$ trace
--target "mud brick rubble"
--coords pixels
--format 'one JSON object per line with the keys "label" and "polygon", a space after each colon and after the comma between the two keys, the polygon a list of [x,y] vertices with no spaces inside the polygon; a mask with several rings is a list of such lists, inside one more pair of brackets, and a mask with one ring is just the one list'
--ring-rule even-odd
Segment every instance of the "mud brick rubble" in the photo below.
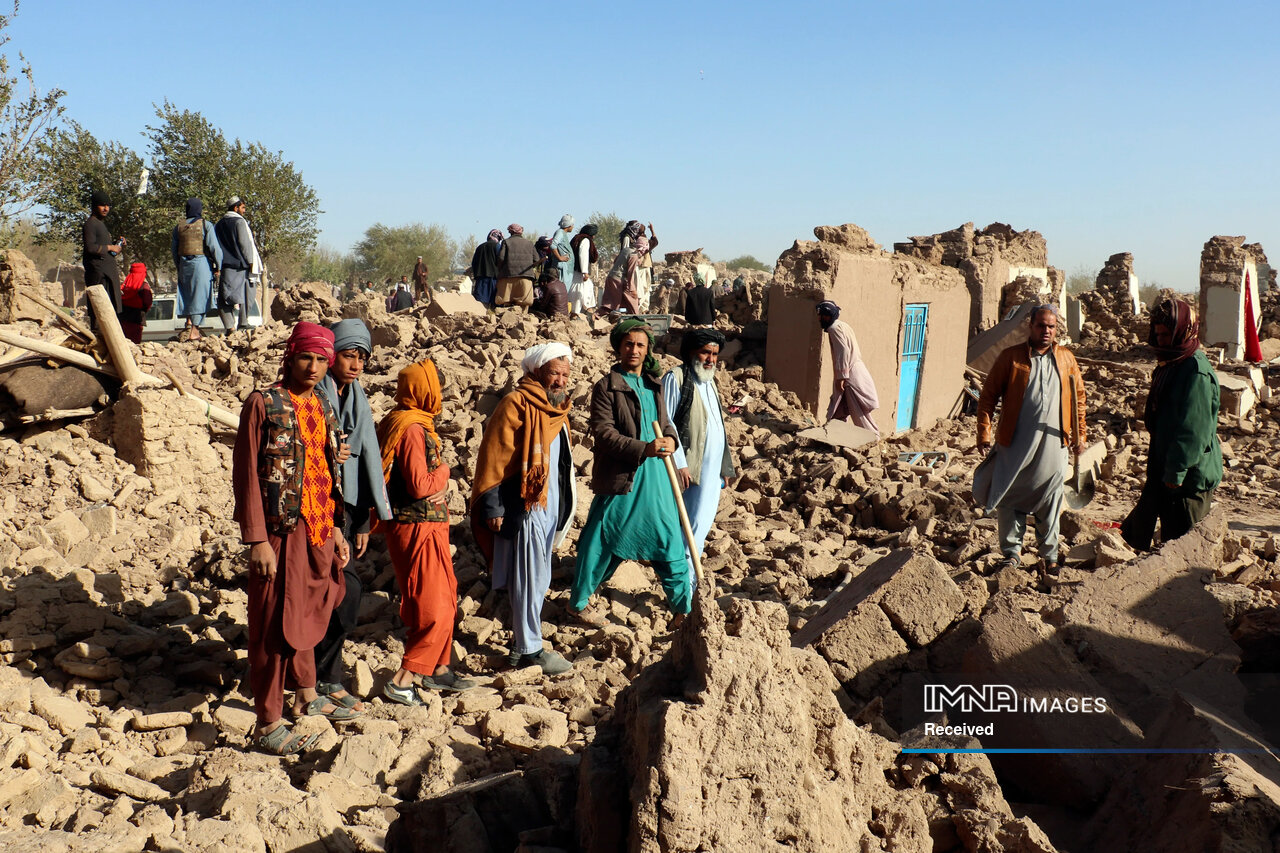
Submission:
{"label": "mud brick rubble", "polygon": [[[1062,519],[1070,557],[1060,584],[1045,586],[1031,564],[997,572],[993,523],[971,507],[974,421],[969,415],[857,449],[833,448],[796,437],[816,421],[793,397],[762,381],[763,291],[754,280],[745,293],[723,297],[726,346],[725,401],[747,400],[727,428],[743,477],[723,496],[693,617],[674,632],[650,571],[626,562],[607,588],[608,628],[572,627],[564,617],[576,532],[560,552],[542,633],[575,663],[562,677],[506,668],[505,599],[495,592],[467,527],[464,508],[485,417],[519,378],[519,351],[540,338],[573,342],[574,462],[583,485],[592,460],[586,425],[589,386],[610,364],[605,323],[466,313],[448,301],[389,316],[378,297],[338,306],[320,285],[278,295],[271,322],[256,333],[140,347],[137,361],[152,376],[169,370],[189,392],[234,412],[252,389],[275,380],[289,322],[359,316],[370,325],[375,346],[363,380],[376,417],[390,409],[396,370],[425,353],[436,360],[444,385],[444,413],[437,423],[454,476],[452,545],[460,595],[455,656],[483,686],[412,709],[368,698],[369,713],[337,732],[321,717],[295,723],[322,736],[318,750],[300,759],[266,756],[247,747],[254,716],[246,687],[246,576],[230,492],[231,433],[169,387],[128,386],[93,418],[7,430],[0,443],[0,850],[364,851],[431,849],[486,851],[896,850],[905,851],[1268,849],[1280,823],[1275,759],[1261,751],[1225,751],[1229,737],[1269,740],[1238,672],[1272,671],[1280,653],[1277,548],[1280,410],[1273,396],[1220,423],[1228,473],[1215,512],[1193,532],[1151,555],[1135,556],[1106,524],[1124,516],[1139,491],[1147,439],[1139,417],[1153,362],[1127,338],[1122,352],[1086,340],[1078,349],[1089,393],[1089,429],[1107,444],[1096,503]],[[1089,746],[1204,747],[1205,753],[1170,757],[1024,756],[901,752],[940,741],[894,728],[906,676],[923,672],[1019,672],[1072,693],[1107,697],[1114,713],[1078,733]],[[358,566],[366,591],[345,658],[354,692],[376,698],[403,650],[394,577],[378,536]],[[9,330],[59,340],[57,331],[22,311]],[[940,450],[950,458],[932,467],[900,461],[901,452]],[[662,348],[670,364],[684,326],[678,318]],[[581,487],[578,527],[591,498]]]}

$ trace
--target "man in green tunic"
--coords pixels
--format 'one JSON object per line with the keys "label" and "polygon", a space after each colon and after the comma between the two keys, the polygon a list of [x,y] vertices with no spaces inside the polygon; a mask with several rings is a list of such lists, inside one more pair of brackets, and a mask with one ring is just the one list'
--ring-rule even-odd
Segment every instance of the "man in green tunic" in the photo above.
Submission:
{"label": "man in green tunic", "polygon": [[[691,608],[691,575],[676,507],[663,461],[676,447],[676,431],[668,417],[659,380],[660,366],[651,353],[653,340],[650,328],[639,318],[626,318],[611,331],[610,340],[619,362],[592,388],[590,430],[594,438],[592,487],[595,497],[578,543],[577,567],[569,607],[582,621],[602,625],[602,616],[584,611],[593,592],[612,575],[623,560],[650,561],[663,587],[671,610],[681,622]],[[663,435],[654,435],[653,421],[660,421]]]}

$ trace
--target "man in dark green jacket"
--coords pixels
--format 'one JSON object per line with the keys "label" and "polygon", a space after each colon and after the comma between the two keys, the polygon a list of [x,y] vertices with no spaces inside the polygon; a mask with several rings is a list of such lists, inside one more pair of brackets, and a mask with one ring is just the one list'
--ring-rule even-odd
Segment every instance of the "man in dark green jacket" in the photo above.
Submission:
{"label": "man in dark green jacket", "polygon": [[1138,550],[1149,550],[1158,520],[1163,543],[1181,536],[1208,513],[1213,493],[1223,476],[1221,449],[1216,433],[1220,399],[1219,382],[1199,343],[1196,310],[1184,300],[1164,299],[1153,311],[1149,342],[1159,358],[1143,415],[1150,437],[1147,478],[1138,502],[1122,525],[1121,531],[1128,545]]}

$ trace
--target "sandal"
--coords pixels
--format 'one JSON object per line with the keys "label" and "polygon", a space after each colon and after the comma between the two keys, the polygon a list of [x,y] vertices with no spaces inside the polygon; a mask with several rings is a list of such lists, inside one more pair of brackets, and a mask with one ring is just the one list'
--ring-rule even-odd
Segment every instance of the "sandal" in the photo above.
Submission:
{"label": "sandal", "polygon": [[[309,716],[322,716],[331,721],[345,721],[354,719],[362,716],[363,712],[346,707],[326,696],[322,695],[307,703],[302,711],[302,715]],[[326,712],[322,709],[327,705],[333,706],[332,710]]]}
{"label": "sandal", "polygon": [[[352,709],[361,702],[360,698],[352,694],[340,683],[317,683],[316,689],[320,696],[327,697],[332,702],[340,705],[345,708]],[[333,695],[340,692],[347,695],[339,696]]]}
{"label": "sandal", "polygon": [[388,699],[397,703],[408,706],[420,706],[425,704],[417,692],[414,686],[400,687],[389,681],[384,688],[383,692],[383,696]]}
{"label": "sandal", "polygon": [[319,734],[303,735],[292,734],[290,726],[283,722],[269,733],[260,735],[254,739],[254,745],[259,749],[270,754],[281,756],[293,755],[311,749],[319,738]]}
{"label": "sandal", "polygon": [[471,689],[479,685],[476,681],[461,677],[450,670],[442,674],[433,676],[417,675],[416,680],[417,684],[422,687],[435,690],[459,692]]}

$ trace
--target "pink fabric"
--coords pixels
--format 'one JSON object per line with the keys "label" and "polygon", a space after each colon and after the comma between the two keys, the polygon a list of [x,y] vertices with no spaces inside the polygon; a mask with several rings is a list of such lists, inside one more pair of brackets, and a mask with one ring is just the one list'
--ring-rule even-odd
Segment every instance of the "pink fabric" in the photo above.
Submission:
{"label": "pink fabric", "polygon": [[[870,413],[880,406],[874,382],[862,359],[856,339],[850,327],[842,321],[836,320],[828,330],[834,371],[833,390],[827,413],[828,420],[836,419],[851,420],[856,425],[880,434],[880,430]],[[844,383],[843,391],[840,386],[842,379]]]}

